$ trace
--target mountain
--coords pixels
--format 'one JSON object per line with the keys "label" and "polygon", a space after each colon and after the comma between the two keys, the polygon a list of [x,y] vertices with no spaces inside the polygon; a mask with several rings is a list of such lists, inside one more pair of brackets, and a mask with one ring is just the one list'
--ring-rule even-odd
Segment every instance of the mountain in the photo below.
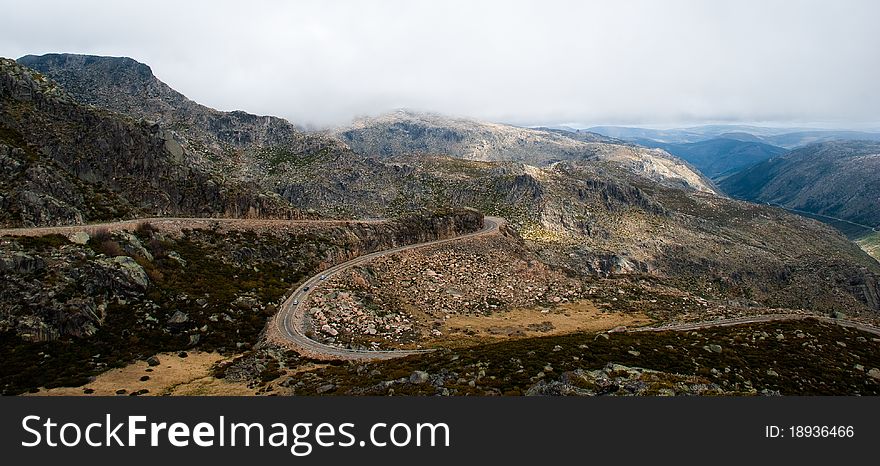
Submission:
{"label": "mountain", "polygon": [[[530,314],[537,332],[569,319],[560,302],[628,315],[640,312],[659,323],[781,312],[808,312],[872,319],[880,313],[880,265],[832,227],[777,208],[723,197],[689,165],[659,149],[647,149],[590,135],[521,128],[432,115],[391,114],[328,132],[311,133],[279,118],[214,110],[191,101],[157,79],[145,64],[122,58],[52,55],[22,59],[42,72],[9,60],[0,61],[0,200],[3,226],[53,225],[161,214],[176,216],[394,218],[389,222],[283,226],[257,219],[225,226],[218,222],[177,220],[127,231],[89,232],[90,238],[3,236],[0,246],[0,352],[8,369],[0,378],[0,393],[16,393],[48,385],[76,385],[110,367],[165,351],[201,350],[241,356],[233,366],[271,380],[282,366],[259,355],[277,349],[260,336],[290,287],[330,266],[368,252],[475,229],[482,214],[504,216],[510,223],[501,234],[417,250],[359,267],[350,278],[362,288],[322,294],[329,319],[342,310],[332,299],[363,300],[349,317],[407,327],[407,343],[435,345],[454,320],[502,316],[507,310]],[[467,346],[469,335],[452,343]]]}
{"label": "mountain", "polygon": [[763,140],[759,137],[749,133],[743,132],[735,132],[729,132],[723,133],[718,136],[719,139],[729,139],[746,142],[762,142]]}
{"label": "mountain", "polygon": [[202,164],[195,163],[170,132],[159,125],[81,103],[56,82],[42,74],[7,59],[0,61],[0,153],[1,174],[0,223],[10,226],[79,223],[144,215],[246,216],[253,215],[295,216],[299,215],[278,197],[268,195],[258,186],[243,180],[230,179]]}
{"label": "mountain", "polygon": [[746,125],[707,125],[703,126],[659,130],[655,129],[609,126],[588,127],[588,131],[614,138],[651,147],[657,144],[683,144],[700,142],[717,138],[730,139],[763,143],[790,149],[818,142],[857,140],[880,140],[880,133],[876,132],[852,131],[824,129],[765,127]]}
{"label": "mountain", "polygon": [[829,142],[811,145],[763,162],[731,176],[721,181],[720,187],[730,195],[759,202],[777,204],[790,209],[795,209],[857,223],[872,227],[880,227],[880,142],[866,141],[848,141],[844,142]]}
{"label": "mountain", "polygon": [[[691,143],[675,144],[644,142],[648,147],[660,148],[690,163],[707,176],[714,179],[729,174],[787,152],[786,149],[759,142],[724,137]],[[745,133],[725,133],[731,134],[735,137]],[[748,137],[740,136],[742,138],[748,139]]]}
{"label": "mountain", "polygon": [[695,142],[708,139],[704,134],[697,132],[680,129],[659,130],[657,129],[607,126],[597,126],[586,129],[588,131],[600,134],[605,136],[632,142],[651,141],[661,143],[682,143]]}
{"label": "mountain", "polygon": [[69,54],[49,54],[40,56],[29,55],[18,59],[19,63],[50,77],[80,102],[160,125],[172,137],[181,144],[190,163],[234,177],[253,180],[253,165],[277,163],[284,160],[296,162],[311,159],[319,154],[330,157],[346,152],[347,148],[336,140],[313,133],[308,133],[281,118],[255,115],[241,111],[223,112],[193,102],[154,76],[149,66],[126,57],[103,57]]}
{"label": "mountain", "polygon": [[808,131],[800,131],[774,135],[763,138],[765,142],[787,148],[795,148],[821,142],[842,141],[856,141],[860,140],[875,141],[880,141],[880,133],[856,131],[818,130],[812,130]]}
{"label": "mountain", "polygon": [[[276,203],[280,208],[332,217],[389,217],[416,210],[466,206],[506,218],[547,261],[587,274],[648,273],[688,288],[709,282],[724,283],[724,293],[742,293],[782,305],[853,309],[880,308],[880,289],[872,285],[878,265],[846,239],[819,223],[718,197],[710,183],[684,163],[658,149],[646,149],[624,144],[582,142],[565,134],[434,115],[397,112],[326,133],[305,133],[283,120],[237,112],[218,112],[190,101],[160,81],[133,59],[53,55],[23,59],[46,72],[54,92],[63,92],[74,107],[153,129],[186,161],[185,168],[206,174],[205,192],[224,183],[243,187],[232,192]],[[79,158],[93,165],[103,163],[106,153],[79,151]],[[198,183],[191,188],[201,210],[214,208],[219,203],[202,199]],[[818,281],[809,270],[835,270],[832,282]],[[51,133],[70,124],[60,119],[44,131]],[[69,94],[51,80],[59,79],[78,92]],[[125,186],[109,184],[109,193],[126,193]],[[65,143],[64,151],[78,150],[76,144]],[[851,290],[843,296],[834,291],[838,286]],[[256,211],[269,217],[276,213],[265,208]],[[168,178],[161,171],[142,175]],[[164,160],[158,166],[180,166]],[[154,194],[148,190],[140,195],[145,199]],[[227,211],[206,213],[227,216]]]}
{"label": "mountain", "polygon": [[714,194],[714,188],[710,182],[686,164],[662,151],[643,149],[612,140],[590,132],[572,132],[559,130],[525,128],[461,118],[455,118],[432,114],[398,111],[377,117],[358,120],[349,127],[336,130],[334,134],[351,147],[355,152],[366,155],[395,156],[420,154],[441,155],[477,161],[513,161],[535,166],[547,166],[560,161],[592,160],[614,164],[643,177],[666,184]]}

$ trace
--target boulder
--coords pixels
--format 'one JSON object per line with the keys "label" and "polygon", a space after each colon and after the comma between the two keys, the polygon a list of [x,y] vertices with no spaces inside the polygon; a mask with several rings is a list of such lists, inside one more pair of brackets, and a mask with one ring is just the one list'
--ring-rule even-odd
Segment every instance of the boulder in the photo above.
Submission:
{"label": "boulder", "polygon": [[178,310],[176,310],[172,316],[168,320],[168,324],[179,324],[187,322],[189,320],[189,316],[185,313]]}
{"label": "boulder", "polygon": [[716,344],[711,344],[703,347],[704,350],[715,353],[720,353],[722,352],[722,348],[720,345]]}
{"label": "boulder", "polygon": [[76,244],[83,245],[87,244],[91,237],[86,232],[80,231],[72,234],[68,236],[69,241]]}
{"label": "boulder", "polygon": [[415,384],[423,384],[427,382],[429,378],[429,374],[426,372],[417,370],[412,373],[409,378],[409,382]]}

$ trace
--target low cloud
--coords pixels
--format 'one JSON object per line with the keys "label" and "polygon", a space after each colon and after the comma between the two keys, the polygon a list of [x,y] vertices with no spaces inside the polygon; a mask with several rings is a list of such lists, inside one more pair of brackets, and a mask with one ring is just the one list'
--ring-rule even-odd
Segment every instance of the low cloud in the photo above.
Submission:
{"label": "low cloud", "polygon": [[322,126],[343,124],[355,117],[405,107],[521,124],[670,124],[705,121],[827,122],[856,126],[879,121],[880,41],[875,22],[880,16],[880,1],[648,1],[353,1],[149,2],[15,2],[3,0],[4,27],[0,34],[0,55],[14,57],[32,53],[68,52],[131,57],[150,65],[158,77],[196,101],[225,110],[237,109],[282,116],[298,123]]}

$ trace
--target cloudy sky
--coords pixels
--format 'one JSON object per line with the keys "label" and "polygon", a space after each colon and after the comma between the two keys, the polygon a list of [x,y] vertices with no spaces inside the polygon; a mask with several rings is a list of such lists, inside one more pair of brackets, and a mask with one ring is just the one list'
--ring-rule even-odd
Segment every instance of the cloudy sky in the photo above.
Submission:
{"label": "cloudy sky", "polygon": [[410,108],[519,124],[618,124],[671,126],[703,122],[758,122],[799,125],[820,123],[826,126],[880,127],[880,2],[873,0],[777,0],[437,1],[153,1],[149,2],[0,0],[4,18],[0,38],[0,55],[15,58],[25,54],[65,52],[132,57],[150,65],[158,77],[192,99],[215,108],[283,116],[297,123],[321,126],[343,124],[358,116],[376,114],[397,108]]}

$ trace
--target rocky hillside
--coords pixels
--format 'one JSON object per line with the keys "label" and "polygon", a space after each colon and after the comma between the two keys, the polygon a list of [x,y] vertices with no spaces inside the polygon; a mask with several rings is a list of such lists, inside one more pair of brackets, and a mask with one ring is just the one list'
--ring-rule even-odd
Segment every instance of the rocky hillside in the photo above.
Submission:
{"label": "rocky hillside", "polygon": [[243,368],[257,360],[288,368],[274,374],[278,380],[256,382],[282,395],[450,395],[454,396],[541,395],[591,396],[700,395],[880,395],[880,340],[875,335],[848,329],[832,324],[806,321],[757,324],[683,332],[605,333],[582,333],[507,341],[435,352],[418,358],[404,358],[365,364],[329,365],[313,369],[292,358],[275,359],[269,351],[257,351],[223,368],[219,376],[240,376]]}
{"label": "rocky hillside", "polygon": [[145,358],[157,352],[190,349],[237,351],[254,344],[287,289],[306,276],[353,257],[394,246],[448,237],[480,229],[483,215],[469,210],[416,214],[392,222],[339,225],[276,224],[264,225],[258,220],[216,224],[209,228],[179,228],[175,222],[140,225],[127,231],[90,230],[66,236],[0,237],[0,353],[5,361],[0,379],[0,394],[10,394],[36,387],[81,382],[86,377],[134,358]]}
{"label": "rocky hillside", "polygon": [[336,141],[303,131],[284,119],[271,116],[259,116],[240,111],[221,112],[192,101],[155,77],[149,66],[126,57],[104,57],[69,54],[48,54],[40,56],[29,55],[18,59],[19,63],[52,78],[80,102],[160,124],[164,128],[173,133],[180,143],[194,154],[218,162],[231,163],[234,158],[247,155],[270,157],[307,157],[320,152],[327,153],[345,148]]}
{"label": "rocky hillside", "polygon": [[366,155],[393,156],[420,154],[441,155],[477,161],[513,161],[540,167],[561,161],[584,160],[609,161],[655,181],[697,191],[715,192],[711,183],[684,163],[662,151],[643,149],[620,143],[593,133],[573,133],[555,130],[525,128],[438,115],[398,111],[389,114],[357,121],[351,127],[335,130],[335,134],[357,152]]}
{"label": "rocky hillside", "polygon": [[0,65],[0,161],[2,165],[0,200],[0,222],[8,226],[76,223],[125,217],[145,213],[150,215],[253,216],[268,215],[287,216],[296,214],[277,196],[268,195],[259,187],[241,180],[227,179],[217,172],[196,163],[171,134],[160,126],[80,103],[50,78],[10,60],[2,59]]}
{"label": "rocky hillside", "polygon": [[[224,227],[163,229],[161,225],[124,232],[89,231],[87,235],[2,238],[0,244],[0,355],[6,358],[0,389],[15,394],[42,385],[75,385],[106,368],[161,351],[195,348],[237,354],[256,344],[281,295],[307,274],[365,252],[475,229],[483,213],[507,217],[512,228],[481,243],[457,242],[432,251],[412,251],[405,263],[391,258],[366,265],[331,283],[311,329],[337,345],[415,344],[437,335],[470,335],[463,321],[509,311],[528,312],[586,301],[596,309],[645,315],[657,321],[694,320],[740,313],[754,315],[779,309],[871,319],[880,311],[880,265],[830,227],[778,209],[725,198],[685,163],[657,149],[646,149],[594,137],[421,115],[400,114],[368,120],[333,135],[306,133],[284,120],[235,112],[221,112],[193,103],[154,77],[147,66],[128,59],[54,55],[21,59],[41,72],[2,60],[0,123],[0,214],[5,225],[64,224],[148,215],[284,217],[306,215],[348,218],[397,217],[396,221],[315,228]],[[640,369],[603,370],[598,359],[588,365],[564,367],[573,374],[523,380],[504,385],[458,383],[472,368],[448,367],[461,376],[443,381],[459,393],[507,389],[533,393],[566,392],[578,377],[654,380],[662,375]],[[742,381],[728,380],[730,391],[751,390],[745,379],[775,391],[773,381],[745,367]],[[297,389],[311,394],[327,384],[350,384],[330,369],[315,379],[329,381],[314,387],[306,380]],[[627,359],[619,363],[656,371],[677,371],[676,367]],[[261,367],[260,380],[278,377],[278,361]],[[542,332],[551,327],[541,319],[524,325],[527,332]],[[687,373],[707,376],[709,361]],[[779,369],[763,360],[762,373]],[[628,340],[626,354],[641,353]],[[691,387],[683,392],[719,393]],[[530,366],[526,378],[539,377]]]}
{"label": "rocky hillside", "polygon": [[722,181],[721,187],[732,196],[764,203],[778,204],[784,207],[842,219],[874,227],[880,226],[880,210],[878,202],[880,198],[880,143],[864,141],[832,142],[811,145],[751,167]]}
{"label": "rocky hillside", "polygon": [[[424,208],[432,210],[463,205],[507,218],[545,261],[584,274],[652,274],[693,289],[709,287],[720,295],[829,311],[835,306],[855,313],[877,308],[877,264],[833,231],[814,222],[714,196],[705,179],[662,151],[619,144],[583,142],[552,130],[534,130],[440,117],[400,113],[362,122],[340,135],[360,150],[378,150],[377,157],[362,155],[330,142],[316,152],[296,152],[304,146],[264,145],[284,140],[328,141],[327,137],[301,133],[287,122],[277,122],[292,139],[265,136],[230,115],[192,103],[157,80],[147,68],[132,60],[73,56],[48,56],[23,58],[79,90],[76,98],[105,107],[106,111],[71,103],[76,108],[120,118],[109,110],[128,112],[129,122],[173,137],[160,143],[174,148],[177,140],[190,171],[206,164],[206,172],[228,183],[251,183],[262,199],[338,217],[387,217]],[[197,145],[233,133],[243,135],[228,157],[198,156]],[[148,124],[134,118],[162,118],[166,123]],[[169,129],[176,122],[186,122],[186,132]],[[389,151],[374,146],[383,140]],[[502,158],[506,161],[469,160]],[[432,156],[419,151],[442,152]]]}

